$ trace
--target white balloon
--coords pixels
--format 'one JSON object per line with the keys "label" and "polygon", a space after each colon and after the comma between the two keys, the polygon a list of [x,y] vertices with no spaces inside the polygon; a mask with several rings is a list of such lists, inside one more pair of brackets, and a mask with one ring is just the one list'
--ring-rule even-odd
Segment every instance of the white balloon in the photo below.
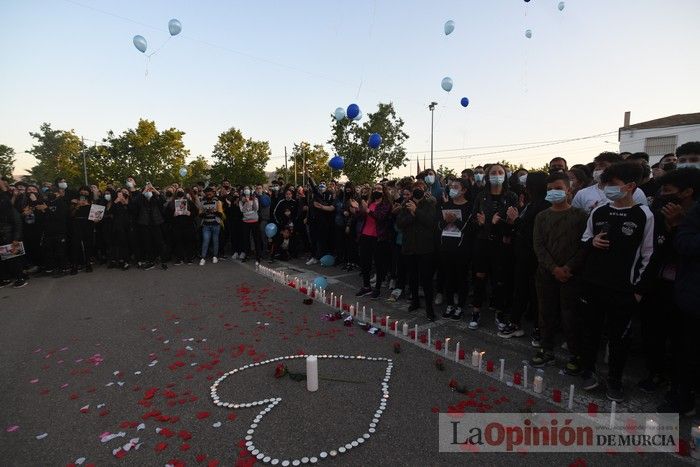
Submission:
{"label": "white balloon", "polygon": [[361,110],[360,110],[357,116],[352,120],[357,121],[358,121],[362,118],[363,114]]}
{"label": "white balloon", "polygon": [[442,79],[441,85],[442,89],[446,91],[446,92],[450,92],[453,86],[453,82],[451,78],[450,77],[446,77]]}
{"label": "white balloon", "polygon": [[528,39],[532,37],[532,31],[529,29],[528,29],[525,31],[525,35]]}
{"label": "white balloon", "polygon": [[558,9],[559,11],[563,11],[565,7],[565,3],[564,1],[560,1],[558,5]]}
{"label": "white balloon", "polygon": [[180,22],[176,19],[171,19],[168,24],[169,31],[172,37],[180,33],[182,29],[182,26]]}
{"label": "white balloon", "polygon": [[183,167],[179,169],[179,173],[181,177],[185,177],[187,174],[188,173],[187,168]]}
{"label": "white balloon", "polygon": [[337,121],[339,121],[345,118],[346,117],[346,113],[344,108],[343,107],[339,107],[335,109],[334,116]]}
{"label": "white balloon", "polygon": [[444,25],[444,29],[445,35],[449,35],[450,34],[454,31],[455,27],[455,22],[452,20],[448,20]]}
{"label": "white balloon", "polygon": [[147,43],[146,39],[142,36],[141,35],[137,35],[133,37],[133,43],[136,48],[141,52],[144,53],[147,49]]}

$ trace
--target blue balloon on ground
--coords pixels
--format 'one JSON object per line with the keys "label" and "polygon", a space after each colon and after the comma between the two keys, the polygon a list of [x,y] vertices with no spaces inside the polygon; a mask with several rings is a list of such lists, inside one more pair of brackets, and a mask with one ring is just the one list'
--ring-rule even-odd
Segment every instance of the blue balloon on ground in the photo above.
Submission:
{"label": "blue balloon on ground", "polygon": [[144,54],[147,49],[147,42],[146,40],[143,36],[139,35],[135,35],[133,39],[133,43],[136,48],[141,52]]}
{"label": "blue balloon on ground", "polygon": [[329,160],[329,167],[334,170],[342,170],[344,167],[344,160],[341,156],[337,155],[335,156]]}
{"label": "blue balloon on ground", "polygon": [[334,256],[330,255],[324,255],[324,256],[320,258],[320,262],[321,266],[325,267],[329,267],[334,265],[335,264],[335,260]]}
{"label": "blue balloon on ground", "polygon": [[174,36],[180,33],[182,29],[181,23],[176,19],[171,19],[168,24],[169,31],[171,36]]}
{"label": "blue balloon on ground", "polygon": [[315,278],[313,283],[315,287],[319,289],[323,289],[327,288],[328,284],[327,278],[320,276],[316,278]]}
{"label": "blue balloon on ground", "polygon": [[278,230],[277,225],[273,223],[268,223],[265,228],[265,233],[268,238],[272,238],[277,234]]}
{"label": "blue balloon on ground", "polygon": [[350,104],[347,108],[346,114],[349,119],[355,119],[360,113],[360,109],[358,105],[356,104]]}
{"label": "blue balloon on ground", "polygon": [[467,97],[463,97],[460,102],[463,107],[467,107],[469,104],[469,99]]}
{"label": "blue balloon on ground", "polygon": [[345,118],[346,114],[345,108],[339,107],[337,108],[336,108],[334,112],[334,116],[337,121],[339,121]]}
{"label": "blue balloon on ground", "polygon": [[381,144],[382,140],[381,136],[377,133],[372,133],[369,138],[368,143],[369,147],[373,149],[377,149]]}

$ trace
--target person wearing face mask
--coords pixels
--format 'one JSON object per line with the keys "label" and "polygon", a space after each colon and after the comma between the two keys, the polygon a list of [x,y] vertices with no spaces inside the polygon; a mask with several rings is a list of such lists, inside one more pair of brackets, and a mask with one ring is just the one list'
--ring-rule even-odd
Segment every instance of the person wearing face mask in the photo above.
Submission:
{"label": "person wearing face mask", "polygon": [[40,214],[36,207],[40,205],[44,205],[43,197],[36,185],[28,185],[24,195],[16,200],[15,207],[20,213],[22,220],[22,230],[23,242],[25,250],[25,266],[29,274],[37,272],[41,264],[41,224],[37,219]]}
{"label": "person wearing face mask", "polygon": [[[390,260],[390,245],[391,237],[390,222],[391,204],[387,190],[380,184],[376,184],[372,190],[369,204],[363,200],[360,204],[358,215],[358,229],[360,233],[358,244],[362,274],[363,286],[357,293],[357,297],[371,294],[371,299],[376,299],[380,296],[381,286],[389,270]],[[376,283],[373,290],[370,286],[370,276],[373,263],[376,274]]]}
{"label": "person wearing face mask", "polygon": [[41,241],[44,271],[46,275],[53,274],[56,278],[69,272],[67,257],[69,209],[62,195],[64,192],[58,188],[51,188],[46,194],[46,203],[43,205],[37,205],[36,209],[41,213],[40,218],[43,234]]}
{"label": "person wearing face mask", "polygon": [[262,246],[261,243],[261,238],[259,234],[259,217],[258,213],[259,209],[259,202],[257,198],[250,188],[247,185],[243,190],[243,194],[239,201],[239,205],[242,215],[242,226],[243,252],[240,252],[239,259],[245,263],[247,254],[250,248],[252,235],[255,251],[255,255],[256,261],[260,262]]}
{"label": "person wearing face mask", "polygon": [[426,169],[423,179],[427,186],[427,192],[437,200],[441,200],[443,197],[443,189],[436,173],[433,169]]}
{"label": "person wearing face mask", "polygon": [[71,275],[77,274],[79,267],[84,267],[85,272],[93,272],[90,260],[94,243],[94,222],[89,219],[89,215],[92,203],[92,198],[89,187],[85,186],[80,186],[78,193],[78,198],[71,200],[70,221],[70,243]]}
{"label": "person wearing face mask", "polygon": [[[444,272],[444,283],[446,310],[443,314],[443,318],[461,319],[468,295],[468,274],[470,266],[472,242],[469,229],[472,212],[472,207],[467,198],[469,186],[467,180],[461,178],[451,182],[449,186],[449,201],[441,206],[441,217],[438,225],[441,232],[440,239],[440,256],[441,266]],[[458,299],[455,304],[454,294],[458,294]]]}
{"label": "person wearing face mask", "polygon": [[129,204],[130,192],[126,189],[121,189],[113,193],[108,191],[105,195],[111,194],[106,207],[105,217],[108,221],[105,228],[105,234],[107,235],[108,255],[108,268],[120,268],[123,270],[129,270],[129,237],[131,229],[131,214],[129,211]]}
{"label": "person wearing face mask", "polygon": [[106,188],[104,192],[98,198],[94,203],[95,204],[106,207],[101,221],[95,224],[95,252],[97,259],[100,264],[108,263],[109,253],[109,237],[108,233],[111,228],[112,217],[108,215],[108,208],[111,203],[115,193],[113,188]]}
{"label": "person wearing face mask", "polygon": [[492,304],[496,310],[495,319],[498,330],[502,331],[507,323],[502,315],[503,311],[508,308],[511,297],[512,272],[510,268],[512,252],[511,237],[513,223],[508,223],[508,212],[510,207],[517,210],[518,198],[508,187],[505,168],[499,164],[493,164],[488,167],[488,179],[483,191],[476,197],[472,219],[476,233],[473,258],[474,290],[472,303],[473,311],[469,326],[472,331],[478,329],[481,315],[481,309],[486,299],[486,281],[489,277],[492,283],[491,292]]}
{"label": "person wearing face mask", "polygon": [[219,239],[220,230],[223,219],[223,208],[221,203],[215,196],[215,190],[211,187],[207,187],[204,193],[205,195],[197,207],[202,221],[201,230],[202,228],[202,235],[201,252],[199,265],[204,267],[208,254],[210,241],[212,244],[212,264],[218,263]]}
{"label": "person wearing face mask", "polygon": [[413,184],[411,197],[397,213],[396,224],[402,233],[402,254],[406,263],[411,294],[411,303],[408,310],[413,311],[420,308],[419,285],[423,288],[425,302],[426,316],[431,321],[435,320],[433,305],[434,243],[434,235],[436,212],[436,202],[434,198],[426,196],[427,185],[419,180]]}
{"label": "person wearing face mask", "polygon": [[550,161],[549,166],[549,173],[551,174],[561,172],[565,172],[568,170],[568,166],[567,162],[564,158],[560,157],[555,157]]}
{"label": "person wearing face mask", "polygon": [[659,178],[666,173],[676,169],[678,160],[675,153],[668,153],[661,158],[658,164],[658,170],[652,172],[655,178]]}
{"label": "person wearing face mask", "polygon": [[178,266],[184,263],[188,264],[192,264],[196,247],[202,244],[197,245],[196,224],[196,220],[199,215],[199,210],[196,204],[192,200],[188,198],[183,188],[177,188],[173,198],[167,203],[165,212],[166,218],[169,222],[172,230],[173,252],[175,259],[174,265]]}
{"label": "person wearing face mask", "polygon": [[580,190],[586,187],[590,186],[592,179],[585,170],[581,167],[572,167],[567,173],[570,181],[570,185],[571,195],[572,199]]}
{"label": "person wearing face mask", "polygon": [[309,265],[317,264],[321,257],[332,252],[331,247],[331,237],[333,229],[333,224],[335,207],[333,204],[333,197],[332,193],[328,192],[325,182],[321,181],[317,186],[311,175],[308,178],[311,188],[312,194],[312,200],[309,214],[309,218],[312,250],[311,248],[311,257],[306,264]]}
{"label": "person wearing face mask", "polygon": [[348,217],[345,210],[346,200],[346,196],[352,196],[352,194],[347,192],[344,186],[338,185],[333,201],[335,209],[334,214],[333,241],[335,256],[335,264],[339,266],[343,265],[344,270],[348,260],[348,254],[347,245],[345,241],[345,233]]}
{"label": "person wearing face mask", "polygon": [[[610,202],[605,195],[603,184],[600,179],[601,175],[605,169],[613,165],[624,161],[619,154],[611,152],[603,152],[594,158],[595,167],[593,171],[593,175],[594,185],[584,188],[577,192],[572,201],[572,206],[584,210],[588,215],[596,207]],[[638,188],[633,192],[633,198],[636,203],[646,205],[648,204],[645,194]]]}
{"label": "person wearing face mask", "polygon": [[161,259],[161,268],[165,270],[167,266],[164,260],[165,245],[161,227],[164,222],[163,210],[164,202],[164,198],[157,189],[148,182],[145,187],[141,192],[136,192],[136,198],[134,201],[132,192],[132,199],[136,212],[136,225],[139,239],[141,267],[145,270],[153,269],[157,258]]}
{"label": "person wearing face mask", "polygon": [[[262,244],[267,244],[268,240],[265,230],[266,226],[270,222],[272,205],[272,200],[269,193],[264,189],[262,185],[257,185],[255,189],[255,196],[257,197],[259,205],[259,233]],[[263,249],[262,256],[266,256],[266,249]]]}
{"label": "person wearing face mask", "polygon": [[[13,207],[7,180],[3,178],[0,181],[0,245],[11,245],[11,252],[17,254],[22,240],[22,221],[19,212]],[[22,256],[0,260],[0,288],[8,285],[14,281],[14,287],[19,288],[27,285],[27,279],[22,270]]]}
{"label": "person wearing face mask", "polygon": [[572,207],[569,202],[571,194],[570,180],[565,173],[556,172],[547,177],[547,190],[545,200],[551,203],[551,207],[540,212],[535,219],[533,234],[533,245],[536,258],[536,271],[534,275],[537,293],[539,317],[538,322],[541,348],[529,363],[537,368],[555,364],[554,351],[556,327],[560,322],[571,357],[564,370],[569,375],[580,375],[580,341],[579,336],[580,324],[577,313],[579,291],[579,277],[585,251],[580,239],[586,227],[587,217],[583,211]]}
{"label": "person wearing face mask", "polygon": [[654,222],[653,215],[647,206],[635,202],[633,195],[642,176],[642,168],[633,161],[610,165],[600,178],[606,196],[611,202],[595,208],[589,217],[582,240],[586,245],[586,257],[581,275],[582,285],[580,300],[582,306],[581,315],[584,319],[581,358],[585,390],[592,390],[599,385],[595,369],[601,333],[605,322],[609,348],[609,369],[607,379],[607,398],[618,402],[624,399],[622,380],[626,360],[631,317],[638,307],[643,291],[639,285],[652,254],[654,241]]}
{"label": "person wearing face mask", "polygon": [[[684,359],[681,350],[682,334],[681,313],[674,300],[669,299],[673,294],[680,259],[674,244],[676,233],[684,218],[700,197],[700,171],[694,169],[686,168],[671,171],[657,180],[660,188],[651,206],[654,217],[654,251],[637,288],[642,296],[640,304],[640,313],[642,320],[642,330],[648,376],[637,384],[644,392],[654,392],[666,383],[665,369],[667,360],[678,364]],[[666,353],[658,350],[667,348],[667,339],[671,344],[672,358],[668,359]]]}
{"label": "person wearing face mask", "polygon": [[677,161],[677,168],[692,168],[700,170],[700,142],[698,141],[686,143],[678,147],[676,151]]}

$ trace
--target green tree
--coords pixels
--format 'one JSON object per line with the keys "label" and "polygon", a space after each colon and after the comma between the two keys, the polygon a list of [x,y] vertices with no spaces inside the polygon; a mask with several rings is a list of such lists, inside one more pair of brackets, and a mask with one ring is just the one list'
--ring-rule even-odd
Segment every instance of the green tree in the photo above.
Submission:
{"label": "green tree", "polygon": [[325,180],[329,180],[340,175],[341,171],[331,171],[328,163],[330,156],[328,152],[319,143],[312,146],[307,142],[302,142],[298,144],[294,144],[290,161],[291,163],[286,170],[284,167],[277,167],[276,172],[277,176],[292,182],[294,181],[294,174],[296,171],[298,184],[302,182],[304,167],[306,167],[307,173],[313,177],[316,181]]}
{"label": "green tree", "polygon": [[37,141],[28,152],[37,159],[37,164],[30,170],[31,178],[40,182],[52,182],[59,177],[63,177],[70,185],[75,186],[83,183],[82,157],[81,152],[83,145],[80,138],[72,131],[54,130],[49,123],[43,123],[38,132],[30,132],[30,136]]}
{"label": "green tree", "polygon": [[442,176],[444,178],[449,176],[453,178],[458,178],[458,177],[454,169],[451,168],[446,166],[440,165],[437,170],[436,172]]}
{"label": "green tree", "polygon": [[181,184],[188,187],[193,185],[200,181],[204,181],[209,179],[211,171],[211,167],[207,160],[202,156],[200,155],[186,165],[187,171],[187,175],[182,179]]}
{"label": "green tree", "polygon": [[214,162],[211,169],[212,180],[218,182],[225,178],[229,179],[234,184],[244,184],[249,185],[266,182],[265,168],[271,154],[268,141],[256,141],[252,139],[245,139],[240,130],[231,128],[219,135],[218,141],[214,147],[212,155]]}
{"label": "green tree", "polygon": [[15,159],[14,158],[15,153],[14,149],[5,145],[0,144],[0,177],[6,177],[12,179],[13,175]]}
{"label": "green tree", "polygon": [[[392,103],[379,103],[377,112],[368,113],[365,122],[361,125],[346,118],[337,122],[333,116],[332,139],[327,142],[333,146],[336,153],[342,156],[346,162],[343,172],[351,181],[358,183],[368,183],[389,175],[392,170],[404,166],[408,161],[404,147],[404,143],[409,137],[403,130],[404,121],[397,116]],[[375,132],[382,136],[382,145],[377,149],[371,149],[368,145],[369,135]]]}

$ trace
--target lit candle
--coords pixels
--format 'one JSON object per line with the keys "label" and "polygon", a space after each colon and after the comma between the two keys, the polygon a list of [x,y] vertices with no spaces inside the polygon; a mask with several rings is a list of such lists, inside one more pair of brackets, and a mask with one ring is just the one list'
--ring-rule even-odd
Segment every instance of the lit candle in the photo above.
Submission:
{"label": "lit candle", "polygon": [[543,391],[543,377],[539,375],[536,375],[533,381],[533,389],[535,393],[542,393]]}
{"label": "lit candle", "polygon": [[405,321],[402,327],[402,334],[405,336],[409,335],[408,334],[408,325]]}
{"label": "lit candle", "polygon": [[505,359],[500,358],[500,369],[499,380],[503,381],[504,377],[504,367]]}
{"label": "lit candle", "polygon": [[527,370],[528,372],[528,367],[529,366],[525,365],[523,367],[523,388],[527,388],[528,382],[528,375]]}
{"label": "lit candle", "polygon": [[307,390],[313,392],[318,390],[318,361],[316,356],[308,356],[306,359],[306,367],[307,373],[306,377],[307,381]]}
{"label": "lit candle", "polygon": [[616,401],[612,401],[611,405],[610,418],[609,428],[611,429],[615,426],[616,410]]}
{"label": "lit candle", "polygon": [[[355,309],[359,314],[360,307],[359,309],[359,302],[356,302]],[[364,315],[363,318],[364,320]]]}
{"label": "lit candle", "polygon": [[415,341],[418,341],[418,324],[415,324],[414,329],[414,333]]}
{"label": "lit candle", "polygon": [[351,305],[349,308],[349,314],[352,316],[354,316],[354,307]]}
{"label": "lit candle", "polygon": [[397,336],[399,327],[398,329],[399,320],[396,320],[394,323],[394,332],[395,336]]}
{"label": "lit candle", "polygon": [[659,424],[652,419],[650,419],[646,421],[645,426],[645,435],[649,436],[653,436],[658,435],[659,428]]}
{"label": "lit candle", "polygon": [[387,314],[385,319],[386,327],[386,332],[388,333],[390,329],[390,316],[388,315]]}
{"label": "lit candle", "polygon": [[334,306],[335,301],[334,300],[334,293],[331,292],[330,297],[330,305],[333,306]]}
{"label": "lit candle", "polygon": [[571,383],[570,387],[568,404],[568,408],[570,411],[573,407],[574,391],[574,385],[572,384]]}
{"label": "lit candle", "polygon": [[472,366],[477,367],[479,364],[480,352],[479,354],[478,350],[474,350],[472,354]]}
{"label": "lit candle", "polygon": [[363,304],[362,311],[362,318],[363,322],[366,321],[366,316],[365,307]]}
{"label": "lit candle", "polygon": [[458,361],[460,357],[460,343],[459,341],[456,345],[455,356],[455,361]]}
{"label": "lit candle", "polygon": [[449,343],[451,339],[452,338],[446,337],[445,340],[445,347],[444,352],[445,356],[447,356],[449,349]]}
{"label": "lit candle", "polygon": [[431,345],[431,330],[432,329],[428,328],[427,333],[427,346],[430,347]]}

